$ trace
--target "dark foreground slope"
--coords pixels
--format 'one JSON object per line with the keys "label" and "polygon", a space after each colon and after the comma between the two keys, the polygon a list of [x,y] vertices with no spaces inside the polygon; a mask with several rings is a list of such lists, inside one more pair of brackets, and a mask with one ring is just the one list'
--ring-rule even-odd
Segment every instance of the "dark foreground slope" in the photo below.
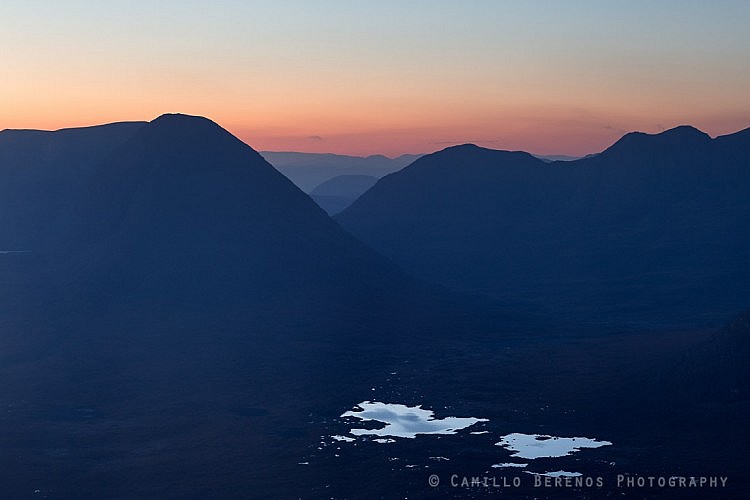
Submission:
{"label": "dark foreground slope", "polygon": [[[384,364],[417,348],[427,336],[445,337],[480,328],[463,307],[413,281],[340,228],[308,197],[246,145],[207,119],[167,114],[147,124],[120,127],[50,133],[51,141],[62,143],[42,159],[15,152],[0,165],[2,178],[46,177],[42,184],[24,180],[25,198],[14,203],[18,213],[30,213],[25,222],[3,219],[4,249],[24,251],[0,254],[0,329],[0,388],[1,497],[14,498],[41,495],[51,498],[176,498],[296,496],[305,489],[292,478],[304,453],[320,431],[310,423],[310,413],[336,414],[369,394],[372,373],[382,373]],[[59,203],[47,204],[46,185],[75,184],[76,190],[59,192]],[[330,471],[314,475],[322,483]]]}
{"label": "dark foreground slope", "polygon": [[[658,457],[644,456],[641,463],[650,462],[654,469],[692,470],[699,474],[714,472],[729,474],[737,495],[747,490],[747,450],[750,443],[750,434],[747,423],[750,412],[750,366],[747,361],[750,354],[750,311],[746,311],[720,329],[703,333],[679,332],[679,338],[672,338],[672,353],[663,355],[650,365],[644,362],[653,352],[662,348],[659,335],[630,354],[632,364],[640,364],[640,368],[613,379],[606,392],[601,395],[598,419],[615,419],[624,430],[624,422],[631,422],[632,445],[640,441],[645,448],[659,442],[665,453],[675,458],[661,462]],[[719,497],[731,497],[732,495],[713,491]]]}
{"label": "dark foreground slope", "polygon": [[[702,344],[687,352],[681,358],[675,371],[675,377],[681,380],[684,389],[680,392],[686,394],[689,399],[709,402],[715,405],[712,410],[719,412],[729,412],[735,416],[735,423],[744,423],[750,403],[750,366],[747,361],[750,357],[750,309],[711,336]],[[742,425],[745,436],[747,432]]]}
{"label": "dark foreground slope", "polygon": [[567,317],[603,323],[653,325],[721,324],[744,307],[750,296],[750,233],[742,229],[750,223],[750,130],[714,139],[691,127],[681,127],[655,135],[630,133],[600,155],[574,161],[546,163],[527,154],[483,149],[472,145],[450,148],[424,157],[402,171],[387,176],[336,218],[343,226],[417,276],[458,289],[478,291],[509,301],[525,301],[529,307]]}

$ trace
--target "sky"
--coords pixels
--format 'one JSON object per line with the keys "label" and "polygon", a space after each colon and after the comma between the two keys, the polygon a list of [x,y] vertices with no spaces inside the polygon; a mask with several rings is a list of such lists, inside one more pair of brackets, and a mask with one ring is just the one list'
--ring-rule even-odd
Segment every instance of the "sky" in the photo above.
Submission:
{"label": "sky", "polygon": [[150,120],[168,111],[208,116],[258,150],[328,152],[358,155],[424,153],[467,141],[495,149],[527,150],[534,153],[580,155],[603,150],[627,131],[655,132],[688,123],[714,136],[750,128],[750,3],[745,0],[514,1],[492,0],[381,0],[161,1],[3,0],[0,5],[0,128],[52,129],[131,120]]}

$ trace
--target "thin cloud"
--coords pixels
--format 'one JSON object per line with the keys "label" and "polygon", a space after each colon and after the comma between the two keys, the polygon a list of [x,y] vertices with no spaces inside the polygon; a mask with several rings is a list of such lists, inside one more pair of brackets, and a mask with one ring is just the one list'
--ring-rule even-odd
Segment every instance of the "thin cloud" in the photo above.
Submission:
{"label": "thin cloud", "polygon": [[623,135],[628,132],[627,131],[621,128],[615,127],[611,125],[606,125],[602,127],[606,130],[612,131],[617,133],[621,135]]}
{"label": "thin cloud", "polygon": [[453,141],[439,141],[429,142],[429,144],[440,145],[452,145],[459,144],[480,143],[499,143],[503,140],[495,139],[490,140],[486,139],[473,140],[469,140],[463,139],[465,140]]}

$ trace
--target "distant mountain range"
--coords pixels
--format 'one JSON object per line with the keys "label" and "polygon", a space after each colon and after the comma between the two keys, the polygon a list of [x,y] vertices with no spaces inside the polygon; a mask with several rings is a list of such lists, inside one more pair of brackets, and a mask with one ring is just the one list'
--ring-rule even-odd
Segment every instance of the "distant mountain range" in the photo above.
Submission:
{"label": "distant mountain range", "polygon": [[262,151],[261,155],[302,190],[308,193],[324,182],[340,175],[366,175],[378,178],[401,169],[421,156],[408,154],[397,157],[392,159],[382,155],[377,155],[362,157],[342,155],[292,152],[278,152]]}
{"label": "distant mountain range", "polygon": [[[581,158],[581,157],[565,155],[542,155],[534,154],[534,156],[544,161],[552,162],[553,161],[571,161],[576,160]],[[589,156],[594,156],[592,155],[586,155]]]}
{"label": "distant mountain range", "polygon": [[573,319],[602,323],[652,325],[719,324],[750,302],[750,236],[750,220],[750,129],[713,139],[693,127],[680,127],[654,135],[630,132],[601,154],[573,161],[545,162],[526,153],[490,150],[471,145],[457,146],[423,157],[405,169],[385,177],[336,218],[344,227],[418,277],[458,289],[484,293],[502,300],[523,300],[533,309]]}
{"label": "distant mountain range", "polygon": [[[342,211],[375,183],[368,179],[378,179],[383,176],[398,171],[424,155],[408,154],[391,159],[382,155],[360,157],[343,155],[294,152],[276,152],[264,151],[260,154],[301,189],[310,194],[314,201],[330,215],[334,215]],[[534,155],[544,161],[570,161],[579,158],[565,155]]]}

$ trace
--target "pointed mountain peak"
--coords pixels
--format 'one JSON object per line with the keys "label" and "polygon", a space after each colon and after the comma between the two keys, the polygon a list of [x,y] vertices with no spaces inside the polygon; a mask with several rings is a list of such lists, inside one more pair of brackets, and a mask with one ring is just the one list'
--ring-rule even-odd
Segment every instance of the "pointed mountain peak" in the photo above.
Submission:
{"label": "pointed mountain peak", "polygon": [[249,150],[256,162],[260,160],[266,163],[255,150],[215,122],[205,117],[174,113],[172,114],[164,114],[153,120],[142,130],[141,138],[151,144],[156,149],[164,150],[181,151],[180,155],[191,155],[196,154],[208,161],[212,154],[217,158],[225,157],[232,152],[246,154]]}
{"label": "pointed mountain peak", "polygon": [[206,117],[195,115],[191,115],[180,113],[164,113],[153,120],[149,123],[156,124],[199,123],[210,123],[214,124],[216,123]]}
{"label": "pointed mountain peak", "polygon": [[204,117],[177,113],[170,113],[161,115],[149,123],[151,128],[170,129],[182,132],[199,132],[224,130],[221,126],[209,119]]}

